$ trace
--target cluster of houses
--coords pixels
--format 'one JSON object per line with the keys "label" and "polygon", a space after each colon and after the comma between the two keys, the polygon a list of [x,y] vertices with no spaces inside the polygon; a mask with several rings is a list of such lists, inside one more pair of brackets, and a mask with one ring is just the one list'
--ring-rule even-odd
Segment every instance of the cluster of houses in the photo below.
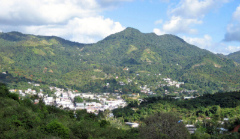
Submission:
{"label": "cluster of houses", "polygon": [[[75,103],[75,109],[85,109],[89,112],[92,112],[103,111],[107,109],[112,110],[121,107],[125,107],[127,104],[121,97],[118,93],[110,94],[116,98],[116,99],[109,98],[110,93],[97,94],[89,93],[73,93],[69,92],[69,96],[73,99],[78,96],[84,99],[84,101],[80,103]],[[86,101],[89,100],[94,100],[96,101],[88,102]]]}
{"label": "cluster of houses", "polygon": [[189,94],[191,94],[195,92],[197,92],[197,90],[189,90],[185,89],[181,91],[181,93],[185,92]]}
{"label": "cluster of houses", "polygon": [[10,89],[9,92],[13,93],[18,92],[20,96],[23,96],[24,98],[27,94],[32,95],[34,95],[43,96],[43,92],[42,94],[43,90],[41,88],[39,93],[38,94],[36,90],[31,90],[33,89],[29,88],[26,90],[22,90]]}
{"label": "cluster of houses", "polygon": [[[126,106],[127,104],[121,97],[118,93],[111,94],[115,99],[109,97],[110,93],[97,94],[93,93],[77,93],[77,91],[67,90],[60,88],[54,87],[49,87],[49,89],[55,93],[51,96],[47,95],[49,94],[44,94],[42,89],[39,90],[41,91],[37,93],[36,90],[29,89],[25,90],[20,90],[12,89],[8,91],[13,92],[18,92],[20,96],[26,96],[27,94],[32,95],[38,95],[38,97],[43,99],[43,102],[47,105],[53,105],[57,107],[63,108],[67,108],[73,110],[85,109],[89,112],[94,112],[103,111],[107,109],[112,110],[117,108]],[[81,97],[84,101],[80,103],[74,102],[74,97]],[[33,103],[38,103],[40,99],[36,99]]]}
{"label": "cluster of houses", "polygon": [[163,78],[163,80],[168,84],[160,84],[160,86],[177,86],[175,87],[180,88],[180,85],[183,85],[185,83],[183,82],[172,81],[170,78]]}
{"label": "cluster of houses", "polygon": [[141,92],[142,93],[143,93],[147,94],[152,95],[157,93],[154,93],[150,90],[151,89],[146,86],[148,85],[143,85],[145,86],[140,86]]}
{"label": "cluster of houses", "polygon": [[[165,84],[159,84],[158,87],[171,86],[177,86],[175,87],[180,88],[180,85],[183,85],[185,83],[183,82],[172,81],[170,78],[163,78],[163,80],[167,83]],[[150,90],[151,89],[146,86],[148,85],[143,85],[145,86],[140,86],[141,92],[142,93],[143,93],[151,95],[157,94],[155,93],[154,93]],[[166,89],[165,91],[166,95],[168,92]]]}

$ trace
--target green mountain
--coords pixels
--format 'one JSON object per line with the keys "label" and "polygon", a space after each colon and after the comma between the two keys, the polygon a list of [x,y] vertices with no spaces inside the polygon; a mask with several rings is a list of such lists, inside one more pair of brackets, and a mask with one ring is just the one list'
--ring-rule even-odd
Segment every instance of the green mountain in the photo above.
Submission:
{"label": "green mountain", "polygon": [[[97,43],[83,49],[82,54],[85,55],[85,58],[92,59],[92,61],[100,63],[105,63],[110,64],[116,66],[128,67],[131,71],[137,73],[142,72],[157,73],[161,73],[166,76],[177,80],[187,82],[185,83],[195,84],[201,88],[218,89],[229,85],[225,85],[230,83],[225,81],[227,80],[231,81],[234,85],[238,81],[232,73],[236,74],[236,70],[238,70],[237,64],[236,66],[233,61],[223,57],[219,57],[216,55],[206,50],[201,49],[195,46],[189,44],[180,38],[176,36],[172,35],[166,35],[158,36],[154,33],[144,34],[135,29],[131,28],[127,28],[127,29],[123,31],[109,36],[103,40]],[[207,86],[211,86],[210,88]]]}
{"label": "green mountain", "polygon": [[228,55],[227,56],[228,58],[233,60],[237,62],[238,63],[240,63],[240,51],[236,51],[238,52],[231,53]]}
{"label": "green mountain", "polygon": [[11,32],[9,33],[4,33],[0,34],[0,66],[3,71],[7,71],[15,77],[24,77],[24,78],[40,82],[58,82],[58,76],[60,77],[67,73],[76,69],[80,69],[82,65],[80,63],[79,56],[74,52],[83,46],[83,44],[76,43],[64,40],[58,37],[47,37],[41,36],[27,35],[17,32]]}
{"label": "green mountain", "polygon": [[[53,37],[28,35],[17,32],[3,33],[0,34],[0,67],[3,72],[7,71],[16,81],[9,83],[17,86],[22,79],[30,80],[47,84],[50,84],[78,89],[82,91],[99,91],[97,92],[112,91],[121,88],[116,82],[123,81],[127,83],[126,78],[132,79],[135,84],[127,84],[127,91],[137,91],[137,86],[147,84],[156,87],[164,77],[169,77],[178,81],[185,82],[184,88],[190,89],[201,90],[202,93],[207,92],[223,90],[235,90],[239,84],[239,67],[233,61],[223,57],[220,57],[208,51],[189,44],[179,37],[172,35],[166,35],[158,36],[153,33],[144,34],[137,30],[132,28],[128,28],[123,31],[109,36],[99,42],[92,44],[83,44],[71,42],[57,37]],[[104,89],[104,87],[108,81],[113,85]],[[0,75],[0,81],[6,81],[8,77],[4,76],[2,79]],[[154,75],[162,73],[161,77]],[[140,77],[135,75],[140,73]],[[114,78],[118,75],[118,79]]]}

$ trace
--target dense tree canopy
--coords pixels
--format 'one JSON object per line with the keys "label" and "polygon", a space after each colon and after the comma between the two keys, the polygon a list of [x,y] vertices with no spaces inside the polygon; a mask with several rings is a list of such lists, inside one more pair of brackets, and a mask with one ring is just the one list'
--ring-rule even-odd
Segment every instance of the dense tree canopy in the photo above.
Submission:
{"label": "dense tree canopy", "polygon": [[190,139],[190,135],[187,129],[183,123],[182,122],[178,122],[182,119],[178,118],[172,114],[168,113],[157,113],[157,114],[150,116],[147,118],[143,120],[144,124],[140,129],[140,136],[145,139],[161,139],[159,138],[166,139],[172,139],[176,137],[177,137],[180,139]]}

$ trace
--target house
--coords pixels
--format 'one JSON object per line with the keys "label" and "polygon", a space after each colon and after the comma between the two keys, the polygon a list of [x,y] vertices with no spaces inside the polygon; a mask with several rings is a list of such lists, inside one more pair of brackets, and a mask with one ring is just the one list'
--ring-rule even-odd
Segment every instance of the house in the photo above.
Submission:
{"label": "house", "polygon": [[212,119],[210,117],[206,117],[207,121],[208,120]]}
{"label": "house", "polygon": [[25,93],[24,94],[22,90],[19,90],[19,95],[24,96],[22,97],[26,96]]}
{"label": "house", "polygon": [[17,91],[14,89],[11,89],[8,91],[12,93],[15,92]]}
{"label": "house", "polygon": [[110,93],[103,93],[105,96],[110,95]]}
{"label": "house", "polygon": [[62,100],[60,98],[56,98],[55,101],[57,104]]}
{"label": "house", "polygon": [[121,81],[118,83],[122,86],[126,85],[125,84],[125,83]]}
{"label": "house", "polygon": [[85,104],[83,103],[76,103],[76,107],[79,108],[85,108]]}
{"label": "house", "polygon": [[164,81],[169,82],[172,80],[169,78],[163,78]]}
{"label": "house", "polygon": [[50,90],[53,91],[54,87],[49,87]]}
{"label": "house", "polygon": [[58,105],[63,107],[64,108],[68,108],[66,107],[71,108],[69,107],[73,108],[74,107],[71,101],[69,100],[63,100],[59,102],[58,101]]}
{"label": "house", "polygon": [[147,93],[147,91],[145,90],[141,90],[141,93]]}
{"label": "house", "polygon": [[139,124],[137,123],[125,122],[125,124],[133,128],[135,128],[139,127]]}
{"label": "house", "polygon": [[183,85],[185,83],[183,82],[178,82],[178,84]]}
{"label": "house", "polygon": [[68,98],[68,94],[66,93],[62,93],[62,97],[64,98]]}
{"label": "house", "polygon": [[61,96],[61,92],[55,92],[56,97],[60,97]]}
{"label": "house", "polygon": [[179,88],[180,88],[180,84],[176,84],[176,87]]}
{"label": "house", "polygon": [[34,84],[34,86],[40,86],[40,84]]}
{"label": "house", "polygon": [[[222,134],[228,132],[228,129],[222,128],[216,128],[218,129],[220,134]],[[236,129],[235,128],[235,130],[236,130]]]}
{"label": "house", "polygon": [[108,117],[114,117],[113,113],[109,113]]}
{"label": "house", "polygon": [[40,98],[44,97],[44,94],[42,93],[38,93],[38,97]]}
{"label": "house", "polygon": [[191,96],[189,97],[184,97],[184,99],[192,99],[196,97]]}
{"label": "house", "polygon": [[48,97],[44,99],[45,104],[48,105],[52,105],[53,103],[53,97]]}
{"label": "house", "polygon": [[35,99],[34,102],[34,104],[38,104],[39,103],[39,99]]}
{"label": "house", "polygon": [[34,95],[36,95],[36,93],[37,95],[36,90],[32,90],[31,94],[32,93]]}
{"label": "house", "polygon": [[192,134],[198,129],[193,125],[187,124],[185,127],[187,128],[190,134]]}
{"label": "house", "polygon": [[128,80],[127,78],[128,83],[132,82],[132,80],[128,78]]}
{"label": "house", "polygon": [[227,121],[229,120],[229,118],[225,118],[222,120]]}
{"label": "house", "polygon": [[94,98],[94,94],[83,93],[83,95],[82,93],[83,98],[89,98],[93,99]]}
{"label": "house", "polygon": [[32,91],[32,89],[28,88],[29,89],[25,90],[25,93],[31,93]]}

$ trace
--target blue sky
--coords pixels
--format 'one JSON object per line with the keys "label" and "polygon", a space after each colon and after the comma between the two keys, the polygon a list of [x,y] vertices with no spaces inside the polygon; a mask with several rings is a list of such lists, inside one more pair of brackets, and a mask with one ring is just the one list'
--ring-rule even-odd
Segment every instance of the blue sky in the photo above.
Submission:
{"label": "blue sky", "polygon": [[40,0],[42,1],[36,0],[0,0],[1,5],[0,12],[0,31],[4,32],[15,31],[19,31],[25,33],[38,35],[59,36],[69,40],[84,43],[91,43],[99,41],[109,35],[123,30],[127,27],[132,27],[137,29],[144,33],[154,32],[158,35],[169,34],[173,34],[182,38],[187,42],[215,53],[219,53],[228,54],[240,50],[240,0]]}

